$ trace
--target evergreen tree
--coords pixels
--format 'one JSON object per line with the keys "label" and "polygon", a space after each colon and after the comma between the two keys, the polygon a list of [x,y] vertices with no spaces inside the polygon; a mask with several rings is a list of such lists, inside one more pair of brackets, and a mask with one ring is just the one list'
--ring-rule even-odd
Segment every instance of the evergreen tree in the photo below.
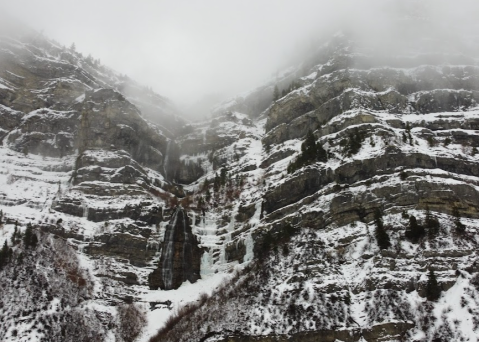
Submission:
{"label": "evergreen tree", "polygon": [[29,247],[33,244],[31,244],[33,235],[34,235],[33,230],[31,223],[28,223],[26,228],[25,233],[23,237],[23,241],[26,249],[27,248]]}
{"label": "evergreen tree", "polygon": [[21,252],[18,256],[17,261],[20,265],[23,261],[24,255],[23,252],[22,254]]}
{"label": "evergreen tree", "polygon": [[273,93],[273,101],[275,101],[279,99],[280,97],[280,93],[277,85],[275,85]]}
{"label": "evergreen tree", "polygon": [[361,148],[363,142],[365,138],[365,133],[356,129],[353,131],[349,132],[348,137],[344,139],[341,140],[340,144],[343,148],[343,153],[348,156],[351,156],[358,153]]}
{"label": "evergreen tree", "polygon": [[214,183],[214,192],[218,192],[220,190],[221,184],[221,180],[217,173],[215,174]]}
{"label": "evergreen tree", "polygon": [[313,160],[315,159],[317,151],[316,146],[316,140],[311,130],[309,130],[304,141],[301,146],[302,154],[303,158],[308,161]]}
{"label": "evergreen tree", "polygon": [[3,212],[4,211],[0,210],[0,224],[4,223],[3,222]]}
{"label": "evergreen tree", "polygon": [[227,169],[224,167],[223,167],[220,172],[220,182],[221,186],[224,186],[226,183],[227,173]]}
{"label": "evergreen tree", "polygon": [[0,269],[4,267],[3,266],[7,264],[9,256],[9,248],[7,244],[7,241],[5,240],[4,244],[1,250],[0,251]]}
{"label": "evergreen tree", "polygon": [[198,208],[203,208],[204,204],[204,200],[202,196],[198,196],[197,205]]}
{"label": "evergreen tree", "polygon": [[32,236],[30,241],[30,245],[32,248],[36,248],[36,247],[38,243],[38,238],[35,232],[32,232]]}
{"label": "evergreen tree", "polygon": [[289,92],[293,91],[301,87],[300,83],[297,81],[292,81],[288,89]]}
{"label": "evergreen tree", "polygon": [[427,300],[431,301],[435,301],[439,298],[441,293],[441,289],[438,284],[437,281],[434,271],[430,268],[428,275],[428,280],[426,286],[426,294]]}
{"label": "evergreen tree", "polygon": [[206,190],[205,196],[205,200],[208,202],[210,202],[211,198],[211,193],[208,187]]}
{"label": "evergreen tree", "polygon": [[453,208],[453,215],[455,219],[456,231],[457,232],[461,234],[465,232],[466,227],[465,226],[461,221],[460,218],[459,210],[455,205]]}
{"label": "evergreen tree", "polygon": [[90,53],[86,58],[86,60],[87,64],[92,65],[93,63],[93,59]]}
{"label": "evergreen tree", "polygon": [[316,161],[320,161],[324,162],[327,161],[327,153],[321,145],[317,143],[313,132],[309,130],[304,141],[301,146],[301,153],[294,162],[291,163],[288,167],[288,172],[291,173],[304,166],[312,163]]}
{"label": "evergreen tree", "polygon": [[327,160],[327,153],[325,149],[318,143],[316,143],[317,155],[317,160],[322,162],[326,162]]}
{"label": "evergreen tree", "polygon": [[17,225],[15,225],[13,235],[12,233],[11,240],[12,246],[16,244],[17,235],[18,235]]}
{"label": "evergreen tree", "polygon": [[350,133],[349,138],[350,143],[349,147],[349,151],[348,153],[349,155],[353,155],[359,152],[360,149],[362,144],[362,140],[360,136],[357,132],[353,132],[355,133]]}
{"label": "evergreen tree", "polygon": [[411,127],[409,123],[409,122],[406,123],[406,127],[405,129],[407,133],[407,136],[409,140],[409,144],[412,145],[413,145],[413,140],[411,132]]}
{"label": "evergreen tree", "polygon": [[272,247],[274,243],[274,239],[272,234],[269,230],[264,236],[263,238],[262,249],[260,250],[260,254],[265,255],[269,252]]}
{"label": "evergreen tree", "polygon": [[206,191],[209,187],[209,182],[207,178],[206,177],[202,186],[202,191]]}
{"label": "evergreen tree", "polygon": [[11,262],[13,257],[13,250],[12,248],[8,248],[8,262]]}
{"label": "evergreen tree", "polygon": [[405,233],[405,236],[413,242],[416,243],[420,238],[424,236],[425,232],[424,227],[418,224],[415,216],[411,215],[409,218],[409,226]]}
{"label": "evergreen tree", "polygon": [[433,217],[430,211],[428,206],[427,205],[426,209],[425,226],[428,230],[429,239],[434,237],[438,234],[440,226],[437,218]]}
{"label": "evergreen tree", "polygon": [[390,239],[384,228],[382,220],[382,214],[381,212],[377,207],[374,214],[374,219],[377,229],[376,227],[375,235],[378,245],[381,249],[386,249],[390,247],[391,245]]}

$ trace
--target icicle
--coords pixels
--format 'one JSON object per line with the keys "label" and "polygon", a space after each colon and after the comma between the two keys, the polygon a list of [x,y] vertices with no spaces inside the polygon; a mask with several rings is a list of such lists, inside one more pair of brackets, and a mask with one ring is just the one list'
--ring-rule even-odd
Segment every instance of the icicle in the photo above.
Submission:
{"label": "icicle", "polygon": [[88,219],[88,207],[85,202],[82,203],[83,211],[83,218]]}
{"label": "icicle", "polygon": [[78,252],[82,253],[82,254],[84,253],[84,249],[85,245],[83,244],[79,244],[78,247]]}
{"label": "icicle", "polygon": [[244,257],[244,263],[248,263],[253,260],[254,254],[253,250],[254,248],[254,241],[250,232],[246,237],[244,243],[245,243],[246,251]]}
{"label": "icicle", "polygon": [[224,267],[226,264],[226,257],[225,244],[221,245],[220,256],[219,260],[220,266]]}
{"label": "icicle", "polygon": [[233,216],[232,214],[231,219],[229,223],[228,228],[229,233],[232,233],[234,230],[234,226],[235,222],[234,215]]}
{"label": "icicle", "polygon": [[203,278],[212,274],[213,274],[212,267],[212,257],[210,253],[210,250],[204,252],[201,259],[200,274],[202,278]]}

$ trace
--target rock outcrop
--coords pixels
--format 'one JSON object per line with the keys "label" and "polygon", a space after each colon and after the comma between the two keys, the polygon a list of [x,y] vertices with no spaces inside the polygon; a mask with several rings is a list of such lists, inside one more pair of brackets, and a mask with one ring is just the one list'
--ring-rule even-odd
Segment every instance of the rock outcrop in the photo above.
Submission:
{"label": "rock outcrop", "polygon": [[[174,116],[155,126],[143,118],[158,111],[164,116],[172,111],[166,100],[72,51],[62,49],[40,37],[38,41],[6,40],[0,50],[0,177],[0,208],[3,212],[1,237],[12,251],[5,270],[9,280],[2,282],[10,297],[16,288],[36,295],[19,298],[27,313],[4,300],[0,309],[1,339],[20,340],[34,339],[28,330],[16,331],[24,322],[33,324],[38,335],[59,337],[62,331],[48,332],[52,322],[72,321],[71,309],[101,328],[102,339],[113,328],[125,302],[150,308],[150,332],[163,323],[155,320],[177,312],[186,316],[173,318],[157,341],[369,341],[402,341],[471,340],[479,334],[479,152],[479,69],[474,58],[453,55],[441,60],[435,50],[427,57],[415,50],[403,57],[376,58],[371,50],[358,47],[347,37],[339,34],[301,64],[244,97],[218,107],[212,120],[181,127]],[[27,247],[32,241],[15,238],[31,222],[38,237],[38,249]],[[50,290],[60,283],[69,299],[55,298]],[[275,84],[283,95],[271,101]],[[212,297],[193,295],[208,290]],[[188,289],[187,299],[176,294]],[[24,277],[36,269],[31,281]]]}
{"label": "rock outcrop", "polygon": [[200,277],[201,250],[198,246],[197,238],[192,233],[189,219],[185,210],[181,208],[177,208],[173,214],[166,228],[161,255],[157,269],[149,275],[149,280],[150,288],[156,289],[159,288],[166,290],[177,289],[183,282],[188,281],[192,283],[196,282]]}
{"label": "rock outcrop", "polygon": [[[468,320],[474,320],[477,291],[478,237],[479,179],[478,158],[479,136],[477,132],[479,71],[472,59],[449,57],[447,67],[414,57],[375,59],[370,50],[359,50],[345,37],[338,37],[322,48],[315,63],[305,77],[297,76],[294,89],[284,89],[279,77],[277,86],[288,93],[273,102],[255,123],[265,130],[256,136],[263,143],[241,150],[241,143],[223,141],[224,146],[215,150],[209,145],[198,144],[202,138],[192,133],[184,140],[185,154],[208,153],[213,167],[197,185],[198,194],[206,199],[208,187],[223,169],[232,174],[229,187],[215,186],[213,199],[206,201],[216,220],[216,235],[220,237],[222,247],[209,246],[210,252],[205,258],[206,262],[251,263],[208,301],[194,310],[169,331],[165,331],[157,341],[335,341],[412,341],[425,334],[430,339],[466,339],[477,334],[477,327],[467,331],[454,327],[454,315],[448,313],[448,301],[458,293],[465,299],[472,290]],[[303,144],[308,131],[312,131],[316,145],[322,146],[328,156],[291,168],[307,148]],[[437,287],[443,294],[439,301],[430,300],[429,269],[437,275]],[[389,242],[386,246],[379,242],[379,228],[383,228]],[[246,108],[250,103],[230,102],[231,109]],[[420,233],[420,238],[410,237],[416,223]],[[217,123],[232,117],[226,110]],[[204,322],[193,327],[189,322]]]}

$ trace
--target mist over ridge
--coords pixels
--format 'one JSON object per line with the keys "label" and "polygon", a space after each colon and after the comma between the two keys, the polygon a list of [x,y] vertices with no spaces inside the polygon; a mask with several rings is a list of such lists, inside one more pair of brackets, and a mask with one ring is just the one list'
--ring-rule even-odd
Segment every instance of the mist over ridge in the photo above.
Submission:
{"label": "mist over ridge", "polygon": [[36,30],[68,47],[74,42],[78,51],[99,59],[106,65],[171,99],[187,118],[194,120],[206,116],[213,104],[241,94],[274,79],[277,74],[291,65],[298,65],[321,44],[329,39],[335,32],[341,31],[355,38],[355,42],[384,55],[399,55],[409,49],[442,51],[446,53],[477,55],[477,39],[467,39],[478,30],[474,15],[479,9],[477,2],[467,0],[455,1],[418,1],[378,0],[356,1],[348,0],[334,1],[244,1],[227,2],[215,0],[201,2],[144,2],[136,7],[125,1],[99,3],[88,0],[80,6],[53,0],[41,1],[21,0],[17,1],[3,1],[0,7]]}

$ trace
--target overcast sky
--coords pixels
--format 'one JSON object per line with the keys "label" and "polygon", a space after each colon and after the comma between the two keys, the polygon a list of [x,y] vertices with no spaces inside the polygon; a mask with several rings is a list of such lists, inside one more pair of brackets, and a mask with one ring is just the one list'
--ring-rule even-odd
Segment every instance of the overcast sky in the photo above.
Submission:
{"label": "overcast sky", "polygon": [[[12,15],[19,17],[35,29],[67,46],[74,42],[79,52],[98,58],[105,64],[170,98],[181,107],[199,101],[205,96],[213,94],[229,97],[256,86],[268,79],[280,68],[284,67],[307,46],[328,29],[332,29],[340,23],[367,16],[369,22],[377,20],[376,29],[381,30],[388,18],[385,12],[401,12],[404,3],[421,3],[421,0],[376,1],[346,0],[148,0],[11,0],[0,0],[0,5]],[[436,13],[438,20],[449,16],[453,5],[457,17],[469,18],[478,14],[469,7],[462,9],[459,4],[475,4],[472,0],[446,1],[436,0],[430,2],[425,14]]]}

